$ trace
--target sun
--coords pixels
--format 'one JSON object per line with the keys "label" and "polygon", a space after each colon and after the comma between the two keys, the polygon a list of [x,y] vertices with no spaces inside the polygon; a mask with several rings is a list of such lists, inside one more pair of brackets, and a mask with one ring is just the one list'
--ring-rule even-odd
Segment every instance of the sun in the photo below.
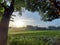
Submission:
{"label": "sun", "polygon": [[15,22],[15,27],[23,27],[24,26],[24,22],[21,20],[19,20]]}

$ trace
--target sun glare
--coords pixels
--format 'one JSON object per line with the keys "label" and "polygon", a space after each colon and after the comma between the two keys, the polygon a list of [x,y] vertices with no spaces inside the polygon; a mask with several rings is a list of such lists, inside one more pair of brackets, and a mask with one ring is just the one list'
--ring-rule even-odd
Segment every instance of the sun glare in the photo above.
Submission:
{"label": "sun glare", "polygon": [[24,26],[24,22],[20,20],[18,21],[16,21],[15,24],[16,27],[23,27]]}

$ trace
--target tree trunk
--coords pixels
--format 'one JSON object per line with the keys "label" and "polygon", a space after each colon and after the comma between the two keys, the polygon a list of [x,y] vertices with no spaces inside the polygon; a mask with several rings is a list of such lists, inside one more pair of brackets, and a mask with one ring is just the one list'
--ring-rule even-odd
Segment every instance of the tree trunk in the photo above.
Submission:
{"label": "tree trunk", "polygon": [[11,3],[9,7],[5,6],[6,5],[1,4],[2,8],[3,6],[5,10],[3,15],[2,18],[0,25],[0,45],[7,45],[8,32],[9,23],[10,19],[10,17],[12,14],[14,10],[14,4],[15,0],[11,0]]}
{"label": "tree trunk", "polygon": [[[7,13],[6,12],[3,16],[3,17],[0,24],[0,45],[7,45],[7,41],[8,35],[8,30],[9,22],[10,18],[9,14]],[[7,15],[9,16],[8,18],[7,18],[6,14]]]}

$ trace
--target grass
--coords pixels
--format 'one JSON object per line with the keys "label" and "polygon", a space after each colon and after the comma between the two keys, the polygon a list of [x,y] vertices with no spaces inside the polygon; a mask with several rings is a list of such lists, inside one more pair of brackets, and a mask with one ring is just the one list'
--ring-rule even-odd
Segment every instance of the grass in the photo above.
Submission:
{"label": "grass", "polygon": [[8,41],[9,45],[57,45],[58,43],[59,41],[60,43],[60,30],[56,31],[58,30],[45,30],[47,31],[43,30],[37,30],[33,31],[29,30],[31,31],[26,30],[28,31],[24,30],[23,31],[21,30],[9,30],[9,34],[8,37],[9,35]]}

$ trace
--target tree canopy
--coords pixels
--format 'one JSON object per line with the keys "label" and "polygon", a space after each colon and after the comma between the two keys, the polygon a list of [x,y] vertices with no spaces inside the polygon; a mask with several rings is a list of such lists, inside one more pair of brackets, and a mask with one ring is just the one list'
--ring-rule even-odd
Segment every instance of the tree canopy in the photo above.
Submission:
{"label": "tree canopy", "polygon": [[[51,21],[55,19],[60,18],[60,1],[58,0],[59,1],[55,0],[15,0],[15,6],[14,4],[15,8],[14,6],[15,11],[20,11],[21,13],[21,8],[23,7],[29,11],[33,12],[38,11],[39,12],[41,17],[42,17],[42,20],[47,21]],[[4,8],[1,7],[1,4],[0,7],[0,18],[1,16],[4,12]],[[1,0],[0,0],[1,3],[3,1]],[[5,4],[7,7],[6,1]],[[12,1],[10,0],[9,0],[7,1]]]}

